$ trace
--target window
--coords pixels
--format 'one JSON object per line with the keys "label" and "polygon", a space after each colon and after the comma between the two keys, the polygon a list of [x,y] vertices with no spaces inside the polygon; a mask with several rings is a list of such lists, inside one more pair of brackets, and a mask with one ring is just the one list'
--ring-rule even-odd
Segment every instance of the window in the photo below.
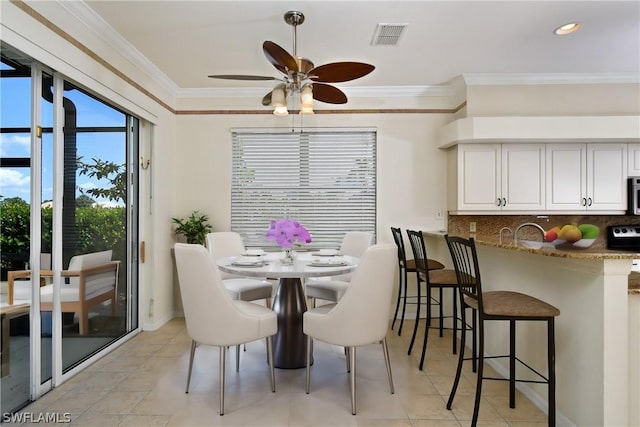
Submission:
{"label": "window", "polygon": [[246,246],[274,246],[264,238],[271,219],[286,217],[300,221],[312,234],[314,248],[337,247],[347,231],[370,231],[375,234],[376,204],[376,131],[371,129],[356,130],[286,132],[255,130],[233,130],[232,135],[233,149],[231,195],[231,229],[242,234]]}

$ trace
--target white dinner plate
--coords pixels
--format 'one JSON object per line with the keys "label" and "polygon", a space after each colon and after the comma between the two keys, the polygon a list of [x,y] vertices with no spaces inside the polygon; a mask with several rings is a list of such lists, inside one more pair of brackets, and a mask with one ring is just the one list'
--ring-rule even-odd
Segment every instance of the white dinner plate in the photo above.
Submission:
{"label": "white dinner plate", "polygon": [[264,262],[260,261],[250,261],[236,260],[231,263],[232,266],[243,267],[260,267],[264,266]]}
{"label": "white dinner plate", "polygon": [[261,256],[265,255],[265,254],[264,250],[260,249],[249,249],[244,253],[241,255],[246,256],[251,256],[249,257]]}
{"label": "white dinner plate", "polygon": [[313,254],[313,255],[318,256],[322,256],[329,257],[336,256],[338,255],[338,251],[335,249],[321,249],[314,253]]}
{"label": "white dinner plate", "polygon": [[337,261],[339,262],[333,261],[326,262],[322,261],[314,261],[309,264],[310,266],[317,267],[335,267],[346,266],[351,265],[347,262],[343,261]]}

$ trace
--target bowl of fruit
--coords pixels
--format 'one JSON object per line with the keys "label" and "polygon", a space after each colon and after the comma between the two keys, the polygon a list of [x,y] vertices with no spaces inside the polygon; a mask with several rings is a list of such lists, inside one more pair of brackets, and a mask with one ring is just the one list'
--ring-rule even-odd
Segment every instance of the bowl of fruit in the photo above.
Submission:
{"label": "bowl of fruit", "polygon": [[545,232],[545,241],[549,243],[558,249],[582,249],[589,248],[595,241],[599,235],[600,231],[596,225],[590,224],[567,224],[562,226],[556,226]]}

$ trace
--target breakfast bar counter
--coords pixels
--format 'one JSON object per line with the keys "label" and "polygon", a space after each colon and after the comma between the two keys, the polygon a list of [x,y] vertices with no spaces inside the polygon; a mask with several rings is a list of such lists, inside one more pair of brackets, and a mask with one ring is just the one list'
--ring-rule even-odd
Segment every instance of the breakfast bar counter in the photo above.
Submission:
{"label": "breakfast bar counter", "polygon": [[[556,321],[557,425],[601,426],[626,426],[640,423],[637,405],[640,369],[637,353],[632,347],[639,344],[638,330],[640,317],[631,301],[640,298],[638,274],[630,276],[633,259],[639,256],[634,253],[601,249],[563,250],[542,248],[537,250],[493,242],[476,241],[484,291],[507,290],[525,293],[541,299],[557,307],[561,313]],[[518,324],[518,356],[543,373],[546,368],[546,335],[535,325],[528,324]],[[508,346],[508,329],[498,322],[487,325],[486,354],[504,354]],[[427,241],[429,256],[451,262],[442,232],[429,232]],[[546,387],[530,383],[519,388],[529,399],[543,410],[547,410]],[[508,375],[508,367],[494,359],[490,365],[504,376]]]}

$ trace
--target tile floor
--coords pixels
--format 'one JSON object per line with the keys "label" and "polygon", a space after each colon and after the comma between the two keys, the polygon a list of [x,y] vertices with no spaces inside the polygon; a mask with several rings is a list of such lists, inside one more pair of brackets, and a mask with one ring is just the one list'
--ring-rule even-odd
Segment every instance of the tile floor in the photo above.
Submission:
{"label": "tile floor", "polygon": [[[406,323],[401,338],[393,330],[387,334],[396,394],[390,395],[381,346],[375,345],[359,348],[357,354],[357,416],[351,415],[348,375],[345,368],[343,349],[318,342],[314,346],[314,363],[311,373],[311,394],[304,393],[305,369],[276,370],[276,394],[270,391],[264,341],[250,343],[242,354],[240,373],[235,372],[235,349],[230,349],[227,359],[225,416],[218,414],[218,348],[202,346],[197,348],[190,393],[185,395],[185,389],[190,343],[183,319],[177,317],[156,331],[142,333],[64,384],[22,410],[32,414],[71,413],[71,426],[205,426],[229,425],[258,426],[411,426],[420,427],[469,425],[472,412],[475,376],[467,365],[451,412],[445,406],[455,372],[457,357],[451,354],[451,335],[439,338],[436,333],[430,334],[427,359],[424,372],[417,369],[421,348],[414,349],[412,357],[406,354],[412,325]],[[506,382],[484,381],[479,426],[546,426],[546,416],[518,392],[516,409],[509,409]]]}

